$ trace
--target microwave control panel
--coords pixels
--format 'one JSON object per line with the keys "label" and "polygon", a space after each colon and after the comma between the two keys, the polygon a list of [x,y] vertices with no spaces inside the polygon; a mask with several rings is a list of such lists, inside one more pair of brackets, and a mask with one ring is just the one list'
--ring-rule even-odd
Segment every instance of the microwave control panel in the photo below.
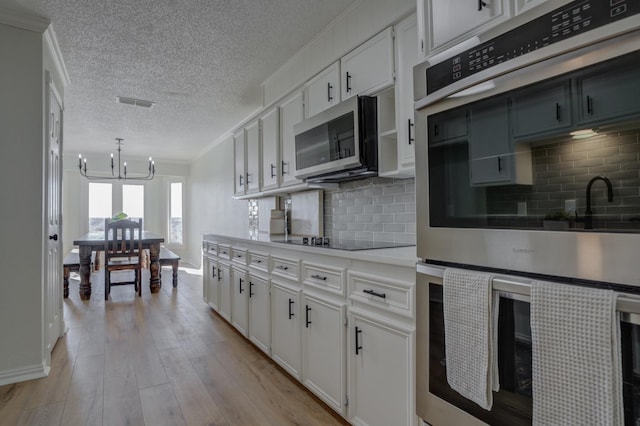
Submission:
{"label": "microwave control panel", "polygon": [[496,37],[484,43],[427,68],[426,73],[428,95],[451,84],[486,69],[533,51],[636,14],[640,13],[640,0],[579,0],[570,3]]}

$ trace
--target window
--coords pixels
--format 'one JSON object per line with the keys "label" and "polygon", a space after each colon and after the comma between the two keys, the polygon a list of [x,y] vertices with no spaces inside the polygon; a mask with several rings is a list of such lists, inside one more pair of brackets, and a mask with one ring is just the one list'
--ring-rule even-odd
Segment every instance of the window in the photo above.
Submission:
{"label": "window", "polygon": [[128,215],[131,219],[138,219],[143,218],[143,228],[144,226],[144,185],[138,185],[122,184],[122,211]]}
{"label": "window", "polygon": [[174,244],[181,245],[183,241],[183,229],[182,212],[183,208],[182,203],[182,182],[172,182],[170,185],[170,204],[169,208],[170,212],[169,217],[169,243]]}
{"label": "window", "polygon": [[97,183],[89,182],[89,231],[104,231],[104,219],[112,216],[112,185],[108,183]]}

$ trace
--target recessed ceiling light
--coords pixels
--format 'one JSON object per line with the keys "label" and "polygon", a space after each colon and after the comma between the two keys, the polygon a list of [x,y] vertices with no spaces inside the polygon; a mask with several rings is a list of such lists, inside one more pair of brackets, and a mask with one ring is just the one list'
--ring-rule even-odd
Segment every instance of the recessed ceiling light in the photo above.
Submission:
{"label": "recessed ceiling light", "polygon": [[121,96],[117,96],[117,102],[119,103],[147,108],[152,108],[156,104],[153,102],[145,100],[126,97]]}

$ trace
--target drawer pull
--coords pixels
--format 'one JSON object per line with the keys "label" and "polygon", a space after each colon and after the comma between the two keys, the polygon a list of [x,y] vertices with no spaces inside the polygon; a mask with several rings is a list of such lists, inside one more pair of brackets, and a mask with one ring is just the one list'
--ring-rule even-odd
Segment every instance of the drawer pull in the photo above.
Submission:
{"label": "drawer pull", "polygon": [[322,276],[315,274],[317,275],[311,275],[311,278],[319,280],[326,281],[327,279],[327,277],[326,276]]}
{"label": "drawer pull", "polygon": [[276,268],[277,269],[285,271],[288,270],[288,267],[283,265],[277,265]]}
{"label": "drawer pull", "polygon": [[254,260],[254,263],[258,263],[258,264],[262,263],[262,260]]}
{"label": "drawer pull", "polygon": [[381,298],[386,299],[386,293],[379,293],[373,290],[365,289],[362,291],[367,294]]}
{"label": "drawer pull", "polygon": [[237,258],[242,258],[242,255],[241,254],[237,254],[236,257]]}

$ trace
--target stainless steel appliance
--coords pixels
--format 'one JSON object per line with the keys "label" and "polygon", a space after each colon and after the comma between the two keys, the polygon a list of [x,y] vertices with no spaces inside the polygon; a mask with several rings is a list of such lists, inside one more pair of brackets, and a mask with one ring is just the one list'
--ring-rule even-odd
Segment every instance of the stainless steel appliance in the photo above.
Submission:
{"label": "stainless steel appliance", "polygon": [[378,166],[377,137],[377,97],[354,96],[301,122],[294,126],[296,157],[296,166],[295,177],[311,183],[332,183],[377,176]]}
{"label": "stainless steel appliance", "polygon": [[423,63],[414,68],[416,139],[417,256],[432,264],[485,267],[508,272],[540,274],[549,277],[640,285],[637,263],[640,226],[640,96],[640,2],[587,0],[568,2],[546,2],[540,16],[490,39],[479,38],[479,44],[441,60]]}
{"label": "stainless steel appliance", "polygon": [[[550,0],[522,16],[463,46],[438,55],[414,68],[416,152],[416,216],[418,257],[416,299],[416,374],[417,414],[431,424],[517,424],[525,419],[496,420],[491,413],[478,413],[448,394],[436,376],[443,367],[437,357],[437,330],[431,326],[437,311],[437,286],[442,284],[443,268],[449,266],[486,271],[498,275],[497,286],[526,282],[533,278],[572,284],[603,286],[633,293],[640,292],[637,249],[640,244],[640,104],[640,3],[628,1],[570,1]],[[634,407],[627,418],[637,417],[638,405],[627,390],[624,408]],[[637,377],[627,374],[628,389],[637,387]],[[503,410],[501,397],[496,397],[494,409]],[[622,311],[639,311],[638,306],[618,308]]]}

